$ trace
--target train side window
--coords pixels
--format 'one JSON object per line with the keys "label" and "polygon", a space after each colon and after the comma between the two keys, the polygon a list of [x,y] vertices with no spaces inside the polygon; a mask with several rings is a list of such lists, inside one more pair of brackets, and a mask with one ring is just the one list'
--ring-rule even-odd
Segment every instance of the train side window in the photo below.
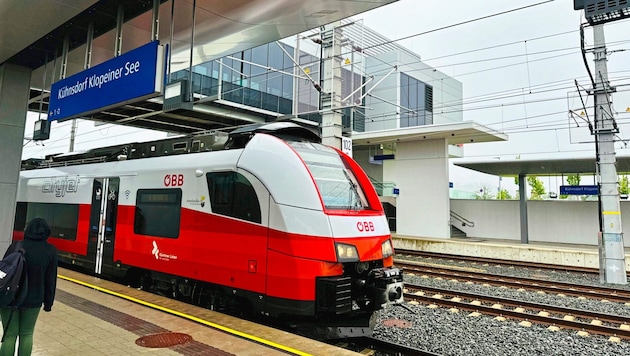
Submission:
{"label": "train side window", "polygon": [[182,191],[178,187],[177,189],[141,189],[137,191],[134,224],[134,233],[139,234],[160,237],[176,238],[179,236],[181,208],[181,203]]}
{"label": "train side window", "polygon": [[24,231],[26,226],[27,220],[26,222],[27,212],[27,203],[25,202],[17,202],[16,209],[14,224],[14,231]]}
{"label": "train side window", "polygon": [[261,223],[261,213],[259,200],[253,187],[246,177],[236,172],[219,172],[217,173],[207,173],[207,179],[211,208],[214,213],[232,217],[257,223]]}
{"label": "train side window", "polygon": [[77,232],[79,208],[78,204],[39,203],[27,203],[26,212],[26,217],[25,222],[27,223],[35,217],[41,217],[47,221],[51,229],[51,237],[75,241],[77,236]]}

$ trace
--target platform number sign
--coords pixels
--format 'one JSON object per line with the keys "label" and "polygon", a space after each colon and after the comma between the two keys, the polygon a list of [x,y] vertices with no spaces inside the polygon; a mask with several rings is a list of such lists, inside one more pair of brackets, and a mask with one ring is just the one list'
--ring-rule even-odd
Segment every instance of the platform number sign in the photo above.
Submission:
{"label": "platform number sign", "polygon": [[342,152],[343,152],[349,156],[352,157],[352,139],[347,137],[343,137],[341,138],[342,142],[342,148],[341,146]]}

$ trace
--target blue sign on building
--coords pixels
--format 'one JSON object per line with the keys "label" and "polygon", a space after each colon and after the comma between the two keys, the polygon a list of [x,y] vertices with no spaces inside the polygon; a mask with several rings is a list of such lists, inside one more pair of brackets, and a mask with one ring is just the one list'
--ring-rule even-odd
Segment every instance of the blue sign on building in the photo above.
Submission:
{"label": "blue sign on building", "polygon": [[107,108],[141,100],[160,95],[162,89],[164,77],[164,52],[158,41],[154,41],[145,45],[91,68],[52,84],[48,116],[48,120],[63,120],[85,115],[103,110]]}
{"label": "blue sign on building", "polygon": [[560,188],[560,195],[597,195],[599,190],[597,185],[585,185],[573,186],[569,186],[562,185]]}

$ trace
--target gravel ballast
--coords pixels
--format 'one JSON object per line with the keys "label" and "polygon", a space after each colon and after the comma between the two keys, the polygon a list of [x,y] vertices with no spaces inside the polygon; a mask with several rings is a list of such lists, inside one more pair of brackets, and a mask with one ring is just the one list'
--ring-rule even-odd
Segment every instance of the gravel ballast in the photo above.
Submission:
{"label": "gravel ballast", "polygon": [[[490,316],[483,315],[475,317],[469,316],[470,312],[462,311],[454,313],[443,307],[432,309],[424,305],[405,304],[406,308],[395,307],[379,312],[377,325],[374,331],[374,337],[396,342],[444,355],[577,355],[630,355],[630,341],[624,339],[619,343],[609,341],[607,337],[593,335],[585,337],[577,334],[575,330],[550,331],[544,325],[521,326],[516,320],[499,321]],[[566,296],[562,296],[473,284],[406,275],[405,282],[430,287],[471,292],[516,300],[521,300],[617,315],[628,316],[630,324],[630,306],[621,303],[609,302]],[[564,272],[538,271],[526,268],[487,265],[483,266],[444,260],[413,258],[414,261],[439,264],[451,264],[460,267],[482,268],[488,273],[537,278],[531,275],[542,275],[546,279],[588,285],[599,285],[598,276]],[[407,328],[384,325],[383,320],[398,319],[408,321],[412,326]],[[622,289],[628,289],[624,286],[613,286]]]}

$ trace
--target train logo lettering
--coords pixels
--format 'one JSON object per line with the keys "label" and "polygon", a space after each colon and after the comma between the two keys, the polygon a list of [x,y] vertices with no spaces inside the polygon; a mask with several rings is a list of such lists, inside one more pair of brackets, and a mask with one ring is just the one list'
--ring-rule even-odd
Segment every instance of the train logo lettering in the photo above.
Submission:
{"label": "train logo lettering", "polygon": [[54,193],[56,197],[64,197],[66,193],[77,193],[80,180],[78,175],[74,178],[65,177],[61,178],[50,178],[49,180],[45,181],[42,187],[42,193],[50,194]]}
{"label": "train logo lettering", "polygon": [[170,186],[172,187],[183,186],[184,181],[184,177],[183,174],[166,174],[163,181],[164,182],[164,186],[168,187]]}
{"label": "train logo lettering", "polygon": [[159,249],[156,242],[154,240],[153,243],[153,247],[152,254],[156,257],[154,258],[159,259]]}
{"label": "train logo lettering", "polygon": [[155,256],[156,260],[160,260],[167,261],[172,260],[176,260],[179,258],[175,255],[161,253],[156,242],[154,241],[152,242],[153,248],[151,253]]}
{"label": "train logo lettering", "polygon": [[375,231],[374,225],[373,222],[363,221],[358,221],[357,224],[357,228],[359,232],[366,232]]}
{"label": "train logo lettering", "polygon": [[205,207],[206,197],[203,195],[198,198],[191,199],[187,199],[186,202],[191,205],[196,206],[201,206],[203,209],[204,205]]}

